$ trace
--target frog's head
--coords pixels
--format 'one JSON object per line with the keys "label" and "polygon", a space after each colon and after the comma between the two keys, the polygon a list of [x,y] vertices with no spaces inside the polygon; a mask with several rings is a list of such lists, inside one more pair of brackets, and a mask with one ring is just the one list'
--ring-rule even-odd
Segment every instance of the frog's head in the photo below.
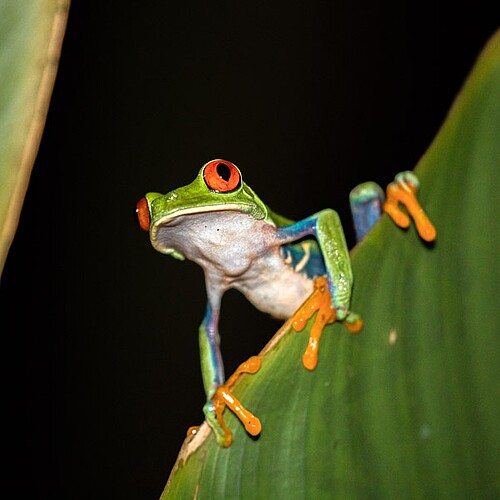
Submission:
{"label": "frog's head", "polygon": [[158,232],[164,227],[174,222],[177,217],[209,212],[226,211],[233,211],[248,214],[257,219],[269,219],[268,209],[250,187],[243,182],[241,173],[234,163],[220,159],[215,159],[205,164],[201,169],[196,178],[192,183],[164,194],[150,192],[140,199],[136,206],[136,214],[139,225],[144,231],[149,231],[151,242],[154,248],[160,252],[181,259],[185,257],[175,249],[165,246],[158,237]]}

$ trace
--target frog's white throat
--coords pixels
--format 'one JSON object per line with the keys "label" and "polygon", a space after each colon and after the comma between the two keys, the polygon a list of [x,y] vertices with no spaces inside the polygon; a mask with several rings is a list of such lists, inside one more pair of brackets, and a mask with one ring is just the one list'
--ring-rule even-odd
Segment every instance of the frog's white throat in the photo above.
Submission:
{"label": "frog's white throat", "polygon": [[213,234],[214,223],[220,222],[220,228],[216,228],[217,232],[223,229],[224,231],[241,230],[241,221],[248,218],[252,218],[250,204],[247,212],[241,204],[231,203],[184,208],[173,211],[155,220],[150,231],[150,237],[152,245],[159,252],[179,258],[190,257],[178,246],[184,246],[181,242],[188,243],[187,236],[193,239],[192,244],[201,243]]}

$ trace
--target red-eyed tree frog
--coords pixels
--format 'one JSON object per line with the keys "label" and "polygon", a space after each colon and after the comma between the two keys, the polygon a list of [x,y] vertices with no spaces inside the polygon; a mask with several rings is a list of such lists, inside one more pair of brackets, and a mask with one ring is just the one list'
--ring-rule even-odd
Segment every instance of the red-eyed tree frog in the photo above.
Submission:
{"label": "red-eyed tree frog", "polygon": [[[136,212],[139,226],[149,233],[152,246],[159,252],[181,260],[186,258],[199,264],[204,269],[207,297],[206,313],[199,328],[199,340],[203,383],[207,399],[203,411],[221,446],[230,446],[232,438],[222,419],[222,412],[227,405],[235,412],[250,433],[256,435],[261,429],[259,420],[244,408],[229,391],[235,376],[226,381],[219,343],[218,323],[222,296],[230,287],[239,290],[259,309],[279,319],[295,318],[294,326],[297,331],[318,310],[303,361],[305,367],[312,371],[317,364],[319,340],[324,324],[341,320],[351,333],[359,332],[363,325],[360,316],[349,309],[353,282],[349,254],[339,216],[333,209],[325,209],[296,223],[273,212],[242,179],[241,171],[230,161],[217,159],[205,163],[192,183],[164,194],[149,192],[137,203]],[[365,184],[361,193],[351,199],[355,206],[374,206],[381,197],[377,185]],[[411,198],[418,185],[409,173],[397,183],[394,192],[404,191]],[[261,361],[255,356],[242,365],[237,372],[257,372]],[[363,234],[380,215],[370,209],[371,216],[364,218]],[[403,213],[396,207],[401,198],[391,196],[386,203],[390,203],[394,214]],[[403,226],[406,220],[395,222]]]}

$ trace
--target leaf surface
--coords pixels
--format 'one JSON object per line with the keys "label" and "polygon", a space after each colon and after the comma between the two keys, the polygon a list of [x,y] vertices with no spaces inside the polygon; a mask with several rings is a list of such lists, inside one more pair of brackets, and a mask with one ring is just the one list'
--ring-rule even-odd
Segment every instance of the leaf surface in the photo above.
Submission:
{"label": "leaf surface", "polygon": [[0,259],[0,273],[3,268],[8,251],[14,237],[31,172],[36,156],[43,130],[56,73],[69,6],[69,0],[24,0],[20,1],[0,0]]}

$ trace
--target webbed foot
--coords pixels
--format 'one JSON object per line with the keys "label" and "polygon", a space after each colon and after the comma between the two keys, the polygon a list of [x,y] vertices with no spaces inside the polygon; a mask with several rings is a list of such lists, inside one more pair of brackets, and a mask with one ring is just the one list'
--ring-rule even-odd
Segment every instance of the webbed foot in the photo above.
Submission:
{"label": "webbed foot", "polygon": [[405,228],[409,226],[410,222],[409,216],[400,209],[400,204],[405,207],[409,215],[413,218],[418,232],[422,239],[428,242],[433,241],[436,236],[436,229],[427,216],[416,198],[416,194],[419,188],[419,182],[416,176],[410,170],[396,175],[395,181],[389,184],[386,191],[387,197],[383,205],[383,211],[387,213],[399,227]]}
{"label": "webbed foot", "polygon": [[242,373],[247,373],[254,374],[260,369],[261,363],[261,359],[257,356],[253,356],[239,366],[233,375],[222,385],[217,388],[213,397],[205,405],[203,409],[208,423],[214,431],[218,442],[221,446],[226,447],[231,446],[233,439],[231,431],[226,425],[223,419],[223,412],[227,406],[238,418],[244,426],[247,432],[253,436],[258,435],[261,431],[261,424],[259,419],[249,411],[245,409],[238,399],[231,392],[231,388]]}
{"label": "webbed foot", "polygon": [[317,314],[311,329],[307,348],[302,357],[302,362],[305,368],[309,370],[314,370],[317,365],[320,338],[325,326],[334,322],[338,319],[342,321],[350,333],[359,333],[363,327],[363,322],[359,316],[352,312],[342,311],[340,318],[337,318],[337,310],[331,306],[331,296],[329,291],[326,277],[320,277],[315,280],[313,293],[295,314],[292,320],[292,327],[298,332],[303,330],[308,320],[317,312]]}

